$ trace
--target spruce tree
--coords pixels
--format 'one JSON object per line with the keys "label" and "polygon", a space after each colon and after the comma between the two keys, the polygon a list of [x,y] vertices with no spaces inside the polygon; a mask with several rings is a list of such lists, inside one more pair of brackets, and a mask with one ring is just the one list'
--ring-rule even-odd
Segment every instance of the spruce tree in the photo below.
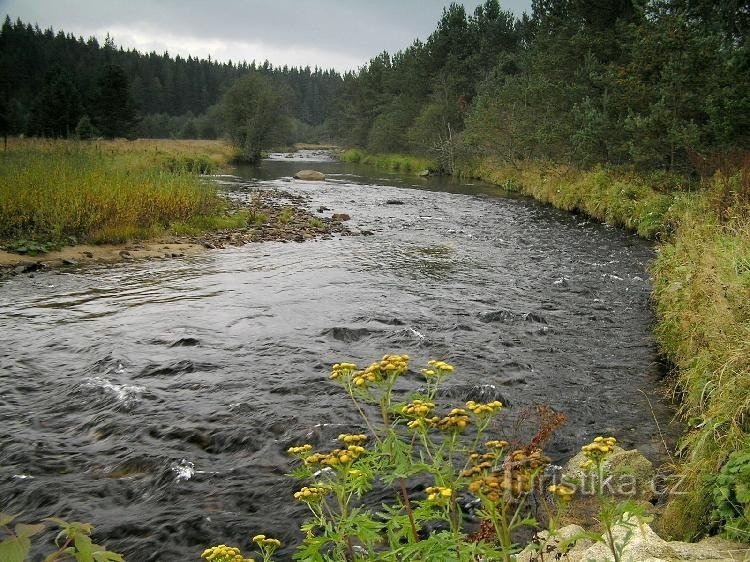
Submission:
{"label": "spruce tree", "polygon": [[98,82],[98,89],[95,102],[96,116],[95,124],[104,137],[111,138],[129,135],[136,121],[136,114],[133,101],[130,94],[128,79],[122,67],[113,63],[105,66]]}

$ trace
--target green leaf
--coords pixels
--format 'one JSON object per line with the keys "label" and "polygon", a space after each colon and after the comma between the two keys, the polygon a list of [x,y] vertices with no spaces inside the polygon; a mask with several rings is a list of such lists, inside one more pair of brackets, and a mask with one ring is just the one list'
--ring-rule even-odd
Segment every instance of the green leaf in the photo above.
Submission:
{"label": "green leaf", "polygon": [[74,541],[76,552],[76,559],[80,562],[93,562],[92,554],[93,548],[92,542],[90,537],[83,533],[76,533]]}
{"label": "green leaf", "polygon": [[124,558],[120,554],[110,551],[104,550],[100,550],[93,553],[93,559],[97,562],[124,562]]}
{"label": "green leaf", "polygon": [[1,542],[0,543],[0,560],[3,562],[24,562],[31,546],[30,540],[26,537],[10,537]]}
{"label": "green leaf", "polygon": [[45,530],[45,526],[42,522],[38,524],[17,524],[15,527],[15,531],[16,535],[26,537],[31,537],[40,533]]}
{"label": "green leaf", "polygon": [[6,513],[0,512],[0,526],[5,526],[12,522],[19,515],[11,515]]}

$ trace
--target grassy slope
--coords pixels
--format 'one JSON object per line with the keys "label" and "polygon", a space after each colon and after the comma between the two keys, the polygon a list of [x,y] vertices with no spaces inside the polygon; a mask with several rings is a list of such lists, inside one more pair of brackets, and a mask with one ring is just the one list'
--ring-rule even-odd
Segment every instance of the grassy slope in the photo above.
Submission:
{"label": "grassy slope", "polygon": [[749,451],[750,409],[750,203],[734,195],[744,189],[739,175],[729,179],[716,177],[694,194],[679,190],[679,185],[665,183],[665,178],[646,178],[637,174],[599,170],[582,172],[562,167],[543,167],[535,165],[519,168],[504,166],[486,160],[462,167],[462,175],[482,179],[566,210],[578,210],[607,223],[625,226],[638,232],[642,237],[660,239],[659,255],[652,267],[654,282],[653,298],[658,320],[655,333],[662,350],[676,366],[675,391],[681,400],[681,413],[689,428],[681,443],[680,460],[675,469],[686,477],[679,495],[672,496],[662,519],[663,531],[676,537],[693,538],[707,531],[723,530],[736,538],[747,540],[748,506],[737,502],[735,520],[711,516],[716,506],[715,495],[724,493],[714,478],[731,455]]}
{"label": "grassy slope", "polygon": [[70,237],[94,243],[119,242],[156,236],[168,230],[191,232],[229,226],[224,203],[213,188],[197,174],[214,170],[231,158],[231,149],[222,143],[207,141],[97,141],[87,142],[16,139],[9,143],[8,151],[0,154],[0,240],[11,241],[22,239],[40,242],[66,242]]}
{"label": "grassy slope", "polygon": [[375,167],[398,172],[418,174],[424,170],[430,170],[435,168],[434,162],[426,158],[401,154],[371,154],[359,149],[348,149],[341,152],[339,156],[342,161],[350,163],[358,163],[375,166]]}

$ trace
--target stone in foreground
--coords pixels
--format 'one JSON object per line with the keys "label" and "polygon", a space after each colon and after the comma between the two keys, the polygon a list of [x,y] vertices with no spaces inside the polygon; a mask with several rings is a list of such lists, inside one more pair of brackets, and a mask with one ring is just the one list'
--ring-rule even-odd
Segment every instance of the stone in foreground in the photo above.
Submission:
{"label": "stone in foreground", "polygon": [[[622,560],[637,562],[670,562],[681,561],[730,562],[746,560],[750,552],[747,545],[713,537],[694,543],[666,541],[658,536],[647,523],[633,517],[614,526],[612,534],[615,544],[622,547]],[[564,560],[571,562],[607,561],[612,562],[614,558],[608,546],[601,542],[593,542],[579,525],[570,525],[560,529],[552,536],[546,531],[539,533],[540,543],[529,546],[515,557],[516,562],[540,562],[544,560]]]}
{"label": "stone in foreground", "polygon": [[326,177],[324,173],[314,170],[305,169],[307,170],[302,170],[294,174],[293,178],[296,179],[306,181],[325,181]]}

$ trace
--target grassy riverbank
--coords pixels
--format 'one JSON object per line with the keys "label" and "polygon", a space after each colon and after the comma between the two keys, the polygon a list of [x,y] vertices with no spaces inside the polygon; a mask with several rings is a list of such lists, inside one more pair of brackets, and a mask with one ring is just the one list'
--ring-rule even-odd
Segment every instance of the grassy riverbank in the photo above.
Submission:
{"label": "grassy riverbank", "polygon": [[417,174],[425,170],[432,170],[436,168],[435,163],[431,160],[426,158],[401,154],[371,154],[359,149],[348,149],[341,152],[339,156],[342,161],[350,163],[360,163],[395,172],[410,173]]}
{"label": "grassy riverbank", "polygon": [[191,232],[232,226],[233,218],[225,216],[226,206],[213,187],[199,177],[200,173],[216,171],[232,157],[232,149],[225,144],[213,141],[95,141],[87,142],[29,139],[10,139],[7,151],[0,154],[0,239],[7,247],[31,252],[77,241],[93,243],[114,243],[154,237],[166,231]]}
{"label": "grassy riverbank", "polygon": [[[663,353],[676,366],[671,385],[687,430],[675,455],[674,471],[685,478],[665,509],[661,523],[664,533],[688,540],[706,533],[722,532],[736,539],[750,542],[750,172],[720,175],[698,182],[661,173],[644,174],[626,170],[596,168],[586,172],[568,166],[533,163],[512,166],[485,159],[461,163],[456,174],[496,184],[506,191],[523,194],[564,210],[580,212],[606,223],[632,229],[642,237],[659,241],[658,256],[651,268],[654,283],[653,300],[657,318],[655,336]],[[379,164],[381,168],[410,158],[403,155],[370,155],[358,150],[344,151],[345,160]]]}
{"label": "grassy riverbank", "polygon": [[515,168],[484,161],[463,167],[460,174],[493,183],[563,209],[579,211],[610,224],[628,227],[644,237],[660,240],[658,257],[652,267],[654,282],[653,300],[658,321],[654,332],[663,352],[676,366],[673,388],[681,407],[680,414],[688,428],[681,441],[674,470],[686,478],[676,494],[671,496],[661,522],[664,532],[678,538],[694,538],[704,533],[721,531],[739,540],[750,540],[750,439],[750,190],[747,173],[727,177],[719,175],[696,186],[665,176],[645,176],[630,172],[600,170],[580,171],[564,167],[543,167],[538,164]]}

